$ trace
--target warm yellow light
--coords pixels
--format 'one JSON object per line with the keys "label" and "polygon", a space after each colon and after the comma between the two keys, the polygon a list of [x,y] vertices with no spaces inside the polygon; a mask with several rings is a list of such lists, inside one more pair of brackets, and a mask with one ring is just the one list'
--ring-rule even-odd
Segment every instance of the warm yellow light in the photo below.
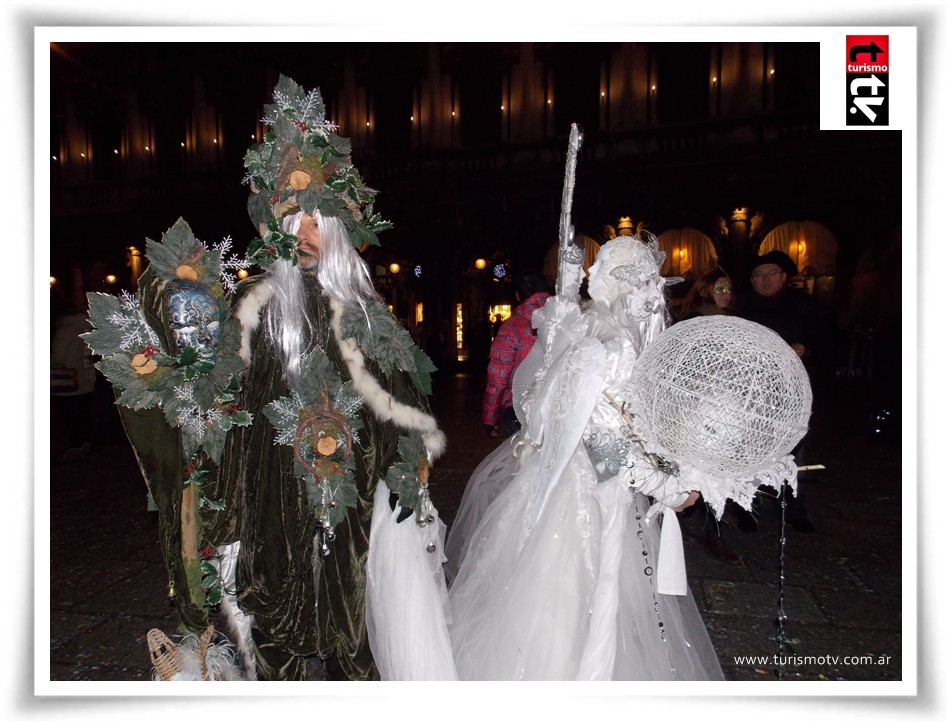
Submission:
{"label": "warm yellow light", "polygon": [[423,302],[418,302],[415,306],[415,320],[416,324],[422,324],[424,320],[423,317]]}
{"label": "warm yellow light", "polygon": [[117,153],[119,153],[117,149],[114,149],[114,154],[117,155],[119,154]]}
{"label": "warm yellow light", "polygon": [[370,127],[370,122],[368,121],[367,120],[366,125],[367,128]]}
{"label": "warm yellow light", "polygon": [[656,90],[656,85],[654,84],[652,85],[651,86],[651,90],[654,91]]}
{"label": "warm yellow light", "polygon": [[619,220],[617,229],[619,234],[625,236],[632,236],[634,232],[635,226],[633,223],[632,218],[628,216],[622,216]]}
{"label": "warm yellow light", "polygon": [[683,259],[687,256],[687,252],[685,248],[681,248],[679,252],[679,255],[681,259]]}
{"label": "warm yellow light", "polygon": [[501,105],[500,108],[503,112],[505,110],[505,106],[503,105]]}
{"label": "warm yellow light", "polygon": [[500,304],[491,306],[490,305],[488,314],[490,322],[493,324],[497,322],[507,320],[511,315],[511,304]]}
{"label": "warm yellow light", "polygon": [[81,152],[80,155],[82,158],[86,158],[86,154],[83,152]]}
{"label": "warm yellow light", "polygon": [[452,110],[451,114],[454,118],[456,114],[454,110]]}
{"label": "warm yellow light", "polygon": [[57,156],[53,155],[52,158],[53,161],[58,161],[58,160]]}
{"label": "warm yellow light", "polygon": [[414,117],[412,114],[410,117],[410,121],[413,122],[414,122]]}
{"label": "warm yellow light", "polygon": [[547,104],[550,105],[551,105],[552,101],[550,98],[547,100]]}
{"label": "warm yellow light", "polygon": [[217,144],[218,142],[217,138],[214,138],[213,141],[214,144]]}
{"label": "warm yellow light", "polygon": [[147,145],[146,144],[145,149],[146,151],[150,151],[150,147]]}
{"label": "warm yellow light", "polygon": [[770,69],[770,75],[774,75],[775,73],[774,67],[773,69]]}
{"label": "warm yellow light", "polygon": [[399,264],[396,262],[394,262],[389,265],[389,270],[391,274],[398,274],[401,268]]}
{"label": "warm yellow light", "polygon": [[183,142],[181,142],[180,145],[183,149],[185,147],[185,143]]}
{"label": "warm yellow light", "polygon": [[57,282],[56,278],[54,276],[50,276],[49,281],[50,279],[50,285],[51,287],[55,285]]}
{"label": "warm yellow light", "polygon": [[717,81],[718,80],[717,77],[713,77],[712,80],[713,83],[715,84]]}
{"label": "warm yellow light", "polygon": [[246,279],[247,278],[249,274],[247,270],[245,269],[241,269],[237,271],[237,276],[242,279]]}
{"label": "warm yellow light", "polygon": [[118,278],[114,275],[110,274],[105,276],[105,281],[109,284],[114,284]]}
{"label": "warm yellow light", "polygon": [[480,270],[485,268],[487,266],[487,262],[484,258],[479,258],[475,260],[475,267]]}
{"label": "warm yellow light", "polygon": [[602,96],[600,97],[605,97],[605,91],[602,91],[600,95]]}

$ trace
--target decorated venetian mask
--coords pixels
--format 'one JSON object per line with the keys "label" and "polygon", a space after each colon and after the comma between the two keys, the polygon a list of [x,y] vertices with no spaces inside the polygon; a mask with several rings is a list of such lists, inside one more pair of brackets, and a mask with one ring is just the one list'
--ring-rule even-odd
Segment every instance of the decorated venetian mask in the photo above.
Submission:
{"label": "decorated venetian mask", "polygon": [[178,348],[191,347],[195,349],[201,359],[210,362],[215,362],[220,331],[219,312],[218,305],[213,297],[205,288],[190,280],[178,278],[169,282],[166,289],[165,300],[165,309],[169,324],[173,331]]}
{"label": "decorated venetian mask", "polygon": [[716,295],[732,295],[732,286],[731,281],[727,278],[720,278],[714,283],[713,293]]}

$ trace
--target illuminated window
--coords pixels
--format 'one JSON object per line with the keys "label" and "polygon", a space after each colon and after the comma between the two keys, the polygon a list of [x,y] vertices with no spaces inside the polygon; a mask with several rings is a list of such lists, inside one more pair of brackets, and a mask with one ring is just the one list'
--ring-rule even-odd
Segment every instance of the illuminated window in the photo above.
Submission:
{"label": "illuminated window", "polygon": [[461,303],[457,303],[456,310],[456,338],[457,358],[459,362],[464,361],[468,356],[464,354],[463,325],[463,307]]}
{"label": "illuminated window", "polygon": [[423,303],[420,302],[415,304],[415,320],[416,324],[421,324],[423,321]]}
{"label": "illuminated window", "polygon": [[489,306],[489,320],[491,323],[502,322],[508,319],[511,315],[511,305],[507,304],[501,304],[497,305]]}

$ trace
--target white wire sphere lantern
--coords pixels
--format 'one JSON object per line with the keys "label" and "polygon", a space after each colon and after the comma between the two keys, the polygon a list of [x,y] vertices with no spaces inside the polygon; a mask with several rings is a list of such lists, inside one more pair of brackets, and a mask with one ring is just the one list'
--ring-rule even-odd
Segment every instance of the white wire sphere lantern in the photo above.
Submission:
{"label": "white wire sphere lantern", "polygon": [[637,413],[641,415],[655,441],[679,464],[686,463],[704,473],[729,478],[750,476],[770,466],[791,452],[807,431],[813,395],[806,370],[791,346],[772,330],[754,322],[728,315],[708,315],[685,320],[666,329],[643,353],[633,366],[631,381],[638,402]]}

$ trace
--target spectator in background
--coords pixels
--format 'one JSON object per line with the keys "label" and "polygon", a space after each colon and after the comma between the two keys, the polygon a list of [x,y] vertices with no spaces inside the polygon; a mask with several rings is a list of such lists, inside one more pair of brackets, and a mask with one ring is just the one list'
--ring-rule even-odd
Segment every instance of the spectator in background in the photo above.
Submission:
{"label": "spectator in background", "polygon": [[742,317],[763,325],[775,331],[789,344],[799,357],[804,359],[812,353],[807,344],[810,334],[808,327],[809,300],[803,291],[789,287],[789,280],[798,273],[795,264],[787,254],[778,250],[774,250],[753,259],[751,274],[752,292],[745,301],[740,312]]}
{"label": "spectator in background", "polygon": [[500,423],[504,426],[504,434],[509,437],[521,427],[513,411],[512,392],[512,381],[514,372],[530,351],[536,339],[536,334],[531,321],[534,311],[542,307],[550,295],[550,285],[542,274],[532,271],[524,274],[519,278],[516,294],[517,306],[510,317],[502,323],[490,348],[486,386],[483,401],[482,419],[487,435],[500,436]]}
{"label": "spectator in background", "polygon": [[50,363],[51,367],[51,397],[54,410],[63,422],[68,440],[68,446],[62,461],[72,461],[82,459],[92,450],[94,427],[93,405],[96,386],[96,373],[92,353],[80,335],[90,331],[79,271],[74,269],[72,289],[62,299],[61,305],[53,305],[61,311],[53,322]]}
{"label": "spectator in background", "polygon": [[710,314],[735,314],[736,299],[731,279],[722,269],[718,267],[701,275],[692,286],[685,298],[681,309],[680,320]]}

